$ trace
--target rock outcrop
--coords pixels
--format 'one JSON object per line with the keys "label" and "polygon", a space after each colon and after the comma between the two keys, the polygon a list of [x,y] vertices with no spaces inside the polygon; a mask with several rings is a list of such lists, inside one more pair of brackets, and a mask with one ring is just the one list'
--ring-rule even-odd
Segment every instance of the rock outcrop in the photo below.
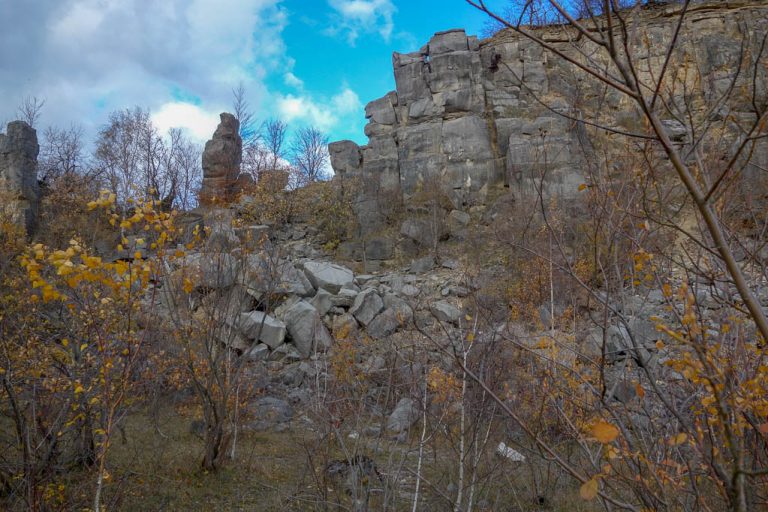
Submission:
{"label": "rock outcrop", "polygon": [[214,133],[212,139],[207,142],[202,157],[203,176],[199,199],[202,205],[209,205],[215,202],[225,202],[231,199],[235,191],[239,176],[242,157],[242,141],[239,131],[239,121],[231,114],[223,112],[220,116],[221,121]]}
{"label": "rock outcrop", "polygon": [[[419,52],[392,55],[396,90],[366,105],[368,144],[361,147],[350,141],[333,142],[329,148],[332,165],[337,177],[361,176],[365,191],[357,206],[360,222],[371,234],[381,226],[392,204],[407,204],[422,191],[441,190],[459,211],[484,203],[489,188],[500,183],[522,195],[542,182],[546,192],[567,200],[577,197],[579,185],[584,182],[588,164],[607,158],[614,146],[626,147],[625,137],[590,128],[586,122],[596,122],[620,132],[643,132],[642,115],[630,100],[577,69],[538,44],[509,30],[483,41],[458,29],[436,33]],[[738,72],[738,62],[744,26],[753,34],[763,34],[768,28],[766,3],[753,0],[738,0],[731,2],[699,2],[688,11],[678,40],[680,51],[675,66],[685,66],[715,93],[725,92]],[[634,49],[643,79],[658,75],[675,28],[678,3],[648,5],[632,23]],[[578,42],[566,26],[536,28],[538,36],[574,58],[604,59],[589,41]],[[750,116],[748,101],[732,102],[724,109],[739,119]],[[687,130],[672,118],[663,120],[671,138],[679,142]],[[672,92],[674,102],[686,103],[682,86]]]}
{"label": "rock outcrop", "polygon": [[23,226],[30,235],[36,226],[39,200],[39,190],[37,178],[37,159],[39,148],[36,132],[30,125],[22,121],[13,121],[7,125],[6,134],[0,133],[0,206],[10,217],[12,221]]}

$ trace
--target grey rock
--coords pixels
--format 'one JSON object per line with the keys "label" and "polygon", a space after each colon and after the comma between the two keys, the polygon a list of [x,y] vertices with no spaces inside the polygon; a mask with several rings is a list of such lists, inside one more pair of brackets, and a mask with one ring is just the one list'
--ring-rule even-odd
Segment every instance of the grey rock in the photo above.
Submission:
{"label": "grey rock", "polygon": [[304,271],[307,277],[313,286],[318,289],[322,288],[333,294],[338,294],[339,290],[346,285],[352,284],[354,280],[354,275],[351,270],[343,266],[327,262],[308,261],[304,263]]}
{"label": "grey rock", "polygon": [[317,292],[315,296],[309,301],[311,305],[315,307],[321,317],[326,315],[330,309],[334,306],[333,300],[334,296],[327,291],[321,288]]}
{"label": "grey rock", "polygon": [[359,146],[352,141],[346,140],[330,143],[328,146],[331,164],[335,172],[340,175],[354,174],[360,171],[362,167],[362,154]]}
{"label": "grey rock", "polygon": [[344,288],[340,290],[338,295],[331,297],[331,302],[333,306],[347,308],[351,307],[353,303],[359,292],[348,288]]}
{"label": "grey rock", "polygon": [[426,256],[412,261],[410,267],[410,271],[414,273],[425,273],[431,271],[435,266],[435,260],[433,256]]}
{"label": "grey rock", "polygon": [[264,253],[247,255],[245,262],[244,282],[250,293],[259,298],[266,294],[293,294],[303,297],[312,297],[315,293],[315,289],[304,273],[297,269],[288,261],[279,261]]}
{"label": "grey rock", "polygon": [[344,313],[333,318],[332,325],[333,334],[338,339],[347,339],[356,337],[358,333],[358,323],[352,315],[348,313]]}
{"label": "grey rock", "polygon": [[442,231],[440,226],[435,225],[435,223],[425,219],[408,218],[402,223],[400,231],[401,235],[412,240],[422,247],[431,247],[440,236]]}
{"label": "grey rock", "polygon": [[421,292],[420,288],[410,284],[406,284],[402,287],[401,292],[402,294],[408,297],[413,298],[417,297]]}
{"label": "grey rock", "polygon": [[268,358],[270,352],[269,348],[266,344],[260,343],[253,346],[245,352],[244,356],[248,360],[253,362],[264,361]]}
{"label": "grey rock", "polygon": [[316,309],[310,304],[302,300],[287,309],[284,318],[289,333],[293,342],[297,349],[305,358],[310,356],[316,351],[326,351],[332,344],[332,339],[321,319]]}
{"label": "grey rock", "polygon": [[5,134],[0,133],[0,208],[10,216],[11,221],[25,229],[28,234],[32,234],[37,225],[40,194],[37,177],[37,159],[39,151],[39,146],[36,131],[24,121],[13,121],[8,124]]}
{"label": "grey rock", "polygon": [[412,308],[408,302],[395,294],[385,294],[383,299],[385,307],[395,312],[395,316],[400,324],[406,325],[412,322],[414,313]]}
{"label": "grey rock", "polygon": [[220,116],[220,122],[211,140],[206,143],[202,158],[203,177],[200,192],[200,204],[208,205],[220,201],[227,201],[232,198],[240,171],[240,165],[242,158],[242,140],[239,134],[239,121],[231,114],[223,112]]}
{"label": "grey rock", "polygon": [[465,227],[471,222],[471,217],[468,213],[457,210],[452,210],[449,215],[449,217],[452,223],[461,228]]}
{"label": "grey rock", "polygon": [[383,301],[375,289],[366,289],[357,295],[351,308],[350,312],[362,325],[367,326],[374,318],[378,314],[383,310],[384,306]]}
{"label": "grey rock", "polygon": [[443,301],[439,301],[430,305],[430,311],[439,322],[446,322],[454,325],[458,325],[462,314],[458,308],[447,302]]}
{"label": "grey rock", "polygon": [[227,288],[234,285],[240,273],[241,267],[240,262],[232,255],[225,253],[199,253],[185,257],[189,277],[196,286],[209,289],[218,289]]}
{"label": "grey rock", "polygon": [[355,282],[359,285],[364,285],[370,281],[375,280],[376,276],[368,274],[360,274],[355,277]]}
{"label": "grey rock", "polygon": [[377,237],[368,240],[365,244],[365,255],[368,260],[388,260],[393,258],[395,245],[391,239],[382,237]]}
{"label": "grey rock", "polygon": [[283,362],[288,363],[301,361],[303,357],[301,353],[297,350],[295,346],[288,344],[283,344],[270,352],[268,359],[271,362]]}
{"label": "grey rock", "polygon": [[287,328],[285,323],[261,311],[253,311],[240,314],[239,321],[239,326],[241,331],[247,338],[261,341],[272,349],[274,349],[283,344],[286,336]]}
{"label": "grey rock", "polygon": [[468,41],[464,29],[452,29],[436,33],[429,41],[429,51],[431,55],[437,55],[450,52],[459,51],[464,51],[468,50]]}
{"label": "grey rock", "polygon": [[396,332],[400,328],[401,324],[396,311],[392,308],[388,308],[375,317],[367,326],[366,331],[373,339],[382,339]]}
{"label": "grey rock", "polygon": [[394,433],[398,433],[406,431],[419,420],[419,409],[416,403],[413,399],[405,397],[399,400],[395,408],[389,416],[386,425],[387,430]]}

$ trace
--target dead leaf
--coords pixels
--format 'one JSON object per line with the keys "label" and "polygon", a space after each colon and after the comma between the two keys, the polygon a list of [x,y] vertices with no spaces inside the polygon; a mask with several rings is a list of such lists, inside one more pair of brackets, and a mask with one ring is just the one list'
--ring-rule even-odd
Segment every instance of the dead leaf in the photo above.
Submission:
{"label": "dead leaf", "polygon": [[581,497],[585,500],[590,500],[594,499],[597,495],[599,486],[598,481],[594,478],[593,478],[581,485],[579,493]]}
{"label": "dead leaf", "polygon": [[619,433],[619,430],[611,424],[600,419],[591,429],[592,436],[598,441],[603,444],[609,443],[616,439]]}

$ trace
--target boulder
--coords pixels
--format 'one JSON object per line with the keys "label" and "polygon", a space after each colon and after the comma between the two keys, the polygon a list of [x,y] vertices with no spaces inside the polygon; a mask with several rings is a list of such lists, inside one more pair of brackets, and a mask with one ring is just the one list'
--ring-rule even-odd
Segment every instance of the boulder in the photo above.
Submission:
{"label": "boulder", "polygon": [[357,295],[351,308],[350,312],[362,325],[367,326],[374,318],[378,314],[383,310],[384,306],[383,300],[379,295],[376,290],[368,288]]}
{"label": "boulder", "polygon": [[270,351],[269,347],[265,344],[261,343],[253,346],[245,352],[244,356],[248,361],[255,362],[264,361],[268,358]]}
{"label": "boulder", "polygon": [[331,297],[331,302],[333,306],[338,307],[342,307],[347,308],[351,307],[355,299],[359,293],[352,289],[344,288],[340,290],[338,295]]}
{"label": "boulder", "polygon": [[286,324],[261,311],[252,311],[240,314],[239,319],[239,327],[244,336],[250,339],[261,341],[272,349],[274,349],[283,344],[286,336],[287,329]]}
{"label": "boulder", "polygon": [[414,298],[418,296],[421,292],[420,288],[410,284],[406,284],[402,287],[401,292],[406,297]]}
{"label": "boulder", "polygon": [[309,261],[304,263],[304,271],[311,284],[317,289],[322,288],[335,295],[338,294],[341,288],[354,282],[354,275],[351,270],[343,266],[327,262]]}
{"label": "boulder", "polygon": [[304,358],[294,346],[289,344],[284,344],[271,351],[268,357],[268,361],[273,362],[277,362],[290,363],[300,361]]}
{"label": "boulder", "polygon": [[250,293],[259,297],[265,294],[293,294],[303,297],[312,297],[315,293],[315,289],[304,273],[297,269],[288,261],[276,261],[270,256],[263,254],[252,254],[247,256],[245,263],[245,284]]}
{"label": "boulder", "polygon": [[323,351],[328,349],[332,344],[332,339],[321,319],[317,311],[312,305],[302,299],[293,305],[285,312],[284,318],[287,329],[295,346],[305,359],[310,356],[316,351]]}
{"label": "boulder", "polygon": [[395,408],[388,417],[386,426],[387,430],[394,433],[398,433],[406,431],[414,424],[418,421],[420,412],[414,400],[406,397],[399,400]]}
{"label": "boulder", "polygon": [[321,317],[326,315],[330,309],[334,306],[333,300],[334,296],[327,291],[321,288],[317,292],[315,296],[308,302],[317,309],[318,313]]}
{"label": "boulder", "polygon": [[395,333],[400,327],[401,323],[397,313],[394,309],[388,308],[376,316],[367,326],[366,331],[373,339],[382,339]]}
{"label": "boulder", "polygon": [[400,324],[406,325],[412,322],[414,314],[412,309],[408,302],[395,294],[389,293],[384,295],[384,302],[385,308],[393,311]]}
{"label": "boulder", "polygon": [[358,332],[358,324],[354,317],[350,313],[346,313],[334,317],[332,327],[334,336],[338,339],[345,339],[354,338]]}
{"label": "boulder", "polygon": [[435,266],[435,260],[433,256],[426,256],[412,261],[410,267],[410,271],[414,273],[421,274],[431,271]]}
{"label": "boulder", "polygon": [[231,255],[226,253],[196,253],[184,257],[180,263],[183,269],[185,266],[188,277],[196,287],[210,289],[220,289],[227,288],[234,285],[240,273],[241,266],[237,259]]}
{"label": "boulder", "polygon": [[354,141],[347,140],[330,143],[328,147],[330,158],[331,166],[337,174],[342,176],[355,173],[361,170],[362,164],[362,154],[360,148]]}
{"label": "boulder", "polygon": [[443,301],[439,301],[430,305],[430,310],[432,314],[438,321],[458,325],[462,314],[458,308],[447,302]]}

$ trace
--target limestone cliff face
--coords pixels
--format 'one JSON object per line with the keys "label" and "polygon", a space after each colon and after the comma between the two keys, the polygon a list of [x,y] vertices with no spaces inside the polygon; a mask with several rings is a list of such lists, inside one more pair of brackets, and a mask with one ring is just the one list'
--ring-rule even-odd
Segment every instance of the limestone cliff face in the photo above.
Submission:
{"label": "limestone cliff face", "polygon": [[[394,198],[407,200],[424,187],[441,186],[458,210],[483,202],[488,187],[498,184],[525,189],[545,170],[548,190],[566,198],[575,196],[584,178],[584,165],[610,148],[613,134],[589,129],[589,122],[598,122],[620,131],[636,132],[645,130],[635,106],[621,94],[607,90],[598,82],[537,44],[508,30],[482,42],[460,29],[437,33],[419,52],[392,55],[396,90],[366,105],[368,145],[360,147],[349,140],[330,144],[331,164],[338,176],[360,176],[366,188],[360,210],[362,224],[373,227]],[[692,6],[681,31],[674,72],[678,81],[701,80],[712,94],[727,91],[736,70],[742,39],[756,44],[768,28],[768,3],[757,0],[735,0],[726,2],[697,2]],[[631,25],[633,46],[643,80],[659,71],[675,27],[679,5],[669,3],[644,9]],[[540,37],[577,59],[603,60],[589,42],[579,40],[565,27],[546,27],[537,31]],[[671,137],[682,142],[686,128],[671,114],[665,123]],[[739,116],[750,107],[737,101],[723,106],[729,114]],[[684,87],[670,93],[671,98],[684,100]]]}
{"label": "limestone cliff face", "polygon": [[37,159],[39,148],[36,132],[30,125],[22,121],[15,121],[8,124],[6,134],[0,133],[0,206],[6,214],[10,215],[12,221],[21,225],[31,234],[36,225],[39,201],[39,190],[37,178]]}

